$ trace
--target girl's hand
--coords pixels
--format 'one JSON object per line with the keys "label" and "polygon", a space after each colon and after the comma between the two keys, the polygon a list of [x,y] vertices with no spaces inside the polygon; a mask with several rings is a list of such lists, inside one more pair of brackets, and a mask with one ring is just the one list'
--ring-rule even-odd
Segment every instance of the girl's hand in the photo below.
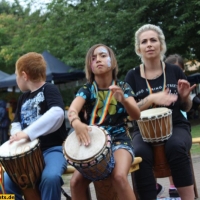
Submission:
{"label": "girl's hand", "polygon": [[83,145],[88,146],[90,143],[90,137],[88,133],[89,132],[89,128],[88,125],[85,124],[78,120],[76,120],[73,122],[73,126],[77,136],[79,140],[81,146],[83,143]]}
{"label": "girl's hand", "polygon": [[125,99],[124,97],[124,93],[122,89],[118,86],[117,85],[113,85],[108,88],[112,91],[113,95],[117,101],[122,103]]}

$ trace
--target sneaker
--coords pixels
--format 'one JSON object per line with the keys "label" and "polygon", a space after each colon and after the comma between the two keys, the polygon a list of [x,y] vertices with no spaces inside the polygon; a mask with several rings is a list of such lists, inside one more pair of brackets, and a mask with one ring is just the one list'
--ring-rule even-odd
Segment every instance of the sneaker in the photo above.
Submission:
{"label": "sneaker", "polygon": [[163,186],[158,183],[157,182],[157,186],[158,186],[156,190],[157,190],[157,197],[160,197],[164,191],[165,189]]}
{"label": "sneaker", "polygon": [[180,197],[178,193],[177,189],[169,189],[169,196],[172,197]]}

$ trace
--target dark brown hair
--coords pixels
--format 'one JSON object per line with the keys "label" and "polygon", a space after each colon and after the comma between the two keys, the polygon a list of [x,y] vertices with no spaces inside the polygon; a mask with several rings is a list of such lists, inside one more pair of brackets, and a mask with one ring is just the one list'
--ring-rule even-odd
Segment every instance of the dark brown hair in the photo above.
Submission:
{"label": "dark brown hair", "polygon": [[92,58],[94,51],[96,48],[101,46],[105,47],[108,51],[111,58],[111,67],[113,70],[113,79],[116,80],[117,80],[118,66],[116,58],[114,53],[112,49],[107,46],[103,44],[97,44],[93,46],[92,46],[88,51],[86,55],[85,62],[85,71],[87,80],[91,83],[94,81],[94,75],[91,69],[91,64]]}

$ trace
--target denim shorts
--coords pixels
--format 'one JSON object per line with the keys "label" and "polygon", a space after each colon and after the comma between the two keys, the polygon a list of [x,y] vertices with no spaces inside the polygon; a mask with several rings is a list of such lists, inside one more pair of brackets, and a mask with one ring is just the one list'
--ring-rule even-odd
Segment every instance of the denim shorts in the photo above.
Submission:
{"label": "denim shorts", "polygon": [[132,158],[132,163],[133,161],[135,156],[133,150],[133,148],[129,146],[124,144],[122,144],[114,145],[113,143],[112,148],[112,149],[113,154],[116,150],[121,149],[125,149],[131,154]]}

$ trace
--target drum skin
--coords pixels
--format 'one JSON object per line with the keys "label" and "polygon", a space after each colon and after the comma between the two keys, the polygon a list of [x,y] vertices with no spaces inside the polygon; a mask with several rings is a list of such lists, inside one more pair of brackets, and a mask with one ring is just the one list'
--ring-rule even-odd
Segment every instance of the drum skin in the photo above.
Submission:
{"label": "drum skin", "polygon": [[40,149],[40,144],[38,139],[32,141],[28,141],[25,139],[21,139],[21,140],[11,143],[8,141],[3,144],[0,148],[0,161],[5,170],[8,174],[11,179],[20,187],[23,193],[26,200],[30,200],[32,199],[36,200],[40,200],[40,194],[37,186],[37,182],[39,179],[41,175],[44,168],[44,161],[42,153]]}
{"label": "drum skin", "polygon": [[114,167],[114,158],[113,154],[111,150],[111,139],[108,133],[103,128],[95,126],[89,126],[89,133],[90,139],[91,141],[89,146],[80,145],[79,141],[76,135],[75,131],[70,134],[64,142],[63,145],[63,153],[65,157],[69,164],[73,166],[86,178],[92,181],[96,181],[106,179],[112,171]]}
{"label": "drum skin", "polygon": [[76,135],[75,131],[74,131],[68,136],[63,145],[63,149],[66,155],[70,160],[80,162],[89,160],[93,159],[95,155],[96,155],[105,147],[106,143],[107,143],[106,138],[107,133],[101,128],[94,126],[89,126],[90,131],[89,132],[90,139],[91,141],[89,146],[81,145]]}

